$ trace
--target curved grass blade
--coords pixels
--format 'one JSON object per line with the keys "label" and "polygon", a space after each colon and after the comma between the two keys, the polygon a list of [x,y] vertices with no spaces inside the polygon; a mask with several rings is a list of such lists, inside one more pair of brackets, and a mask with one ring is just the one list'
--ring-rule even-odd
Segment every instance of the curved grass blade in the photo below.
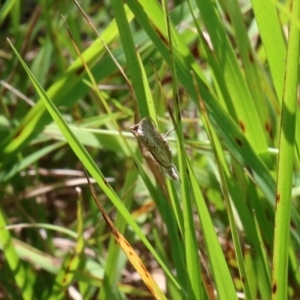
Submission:
{"label": "curved grass blade", "polygon": [[93,160],[84,147],[79,142],[72,131],[69,128],[67,124],[60,114],[59,112],[35,78],[25,63],[19,55],[17,51],[9,41],[10,45],[26,71],[37,91],[44,102],[45,105],[52,117],[55,122],[58,126],[76,155],[81,160],[83,164],[96,180],[100,187],[107,196],[113,203],[122,216],[126,219],[128,223],[133,229],[158,262],[162,267],[166,273],[168,277],[172,280],[175,286],[180,290],[181,288],[174,276],[166,266],[157,253],[151,245],[122,202],[115,192],[111,187]]}

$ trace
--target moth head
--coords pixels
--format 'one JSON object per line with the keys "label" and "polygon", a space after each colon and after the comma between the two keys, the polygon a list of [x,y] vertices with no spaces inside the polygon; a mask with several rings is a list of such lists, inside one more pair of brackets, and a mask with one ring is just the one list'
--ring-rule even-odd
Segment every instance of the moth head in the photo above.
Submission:
{"label": "moth head", "polygon": [[136,124],[130,127],[129,128],[129,129],[135,137],[141,136],[140,135],[141,133],[139,128],[139,124]]}

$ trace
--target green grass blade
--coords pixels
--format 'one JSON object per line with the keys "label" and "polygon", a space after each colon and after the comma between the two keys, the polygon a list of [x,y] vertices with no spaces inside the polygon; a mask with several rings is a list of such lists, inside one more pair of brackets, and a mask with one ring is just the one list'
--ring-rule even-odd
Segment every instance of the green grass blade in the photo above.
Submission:
{"label": "green grass blade", "polygon": [[7,263],[11,271],[11,273],[16,284],[20,294],[21,294],[23,299],[29,300],[34,299],[34,294],[33,285],[30,278],[30,270],[25,268],[22,261],[20,259],[13,244],[12,237],[8,230],[4,229],[7,224],[6,218],[1,208],[0,209],[0,225],[1,231],[0,238],[0,242]]}
{"label": "green grass blade", "polygon": [[[286,69],[284,85],[284,90],[282,106],[281,125],[280,132],[279,149],[278,172],[276,198],[275,228],[274,241],[273,265],[272,284],[272,300],[286,299],[288,291],[287,279],[288,269],[288,257],[290,234],[290,216],[291,206],[292,172],[294,163],[293,159],[294,155],[295,134],[297,103],[297,92],[299,76],[299,70],[298,70],[300,50],[300,36],[299,29],[292,21],[290,26],[288,46],[287,50]],[[300,1],[293,1],[291,5],[291,10],[295,17],[300,18]]]}
{"label": "green grass blade", "polygon": [[206,205],[201,192],[198,185],[197,180],[190,165],[188,163],[188,170],[190,175],[192,188],[195,194],[195,198],[198,215],[200,219],[207,249],[210,263],[212,270],[212,275],[214,279],[219,298],[223,300],[224,299],[232,300],[237,298],[235,288],[223,253],[216,235],[214,227]]}
{"label": "green grass blade", "polygon": [[132,83],[136,98],[138,107],[138,111],[141,113],[141,117],[145,117],[150,115],[146,103],[146,98],[143,79],[142,72],[136,51],[131,32],[130,31],[129,26],[124,9],[123,2],[119,0],[112,0],[111,2],[114,13],[118,27],[121,40],[126,58]]}
{"label": "green grass blade", "polygon": [[80,269],[84,262],[84,258],[82,255],[85,246],[83,234],[83,205],[81,195],[81,193],[78,189],[77,191],[79,195],[79,199],[77,202],[77,240],[74,252],[69,255],[64,259],[63,266],[58,273],[54,281],[53,287],[48,296],[47,294],[47,298],[52,300],[57,299],[63,299],[67,293],[67,290],[74,280],[76,270]]}
{"label": "green grass blade", "polygon": [[[261,122],[260,126],[267,130],[270,126],[269,114],[267,108],[265,104],[264,94],[262,88],[262,84],[260,79],[262,75],[259,67],[258,60],[255,53],[252,49],[245,26],[243,20],[243,16],[241,12],[238,1],[232,0],[226,3],[231,22],[233,27],[237,44],[241,57],[245,73],[245,78],[249,87],[255,106],[257,112],[260,117]],[[270,134],[268,131],[265,133]]]}
{"label": "green grass blade", "polygon": [[266,56],[269,63],[274,85],[276,91],[277,97],[280,102],[283,92],[283,81],[285,70],[285,63],[284,59],[286,56],[286,49],[285,42],[282,30],[276,9],[274,4],[269,0],[251,0],[253,9],[259,30],[263,43],[264,48],[266,52]]}
{"label": "green grass blade", "polygon": [[231,45],[225,32],[223,24],[219,16],[214,8],[214,3],[211,1],[196,1],[200,10],[211,40],[216,58],[221,74],[215,74],[215,78],[218,80],[224,80],[227,89],[229,93],[230,99],[225,99],[227,105],[227,109],[234,117],[236,116],[235,122],[239,125],[244,134],[259,154],[264,154],[267,161],[268,159],[266,138],[261,125],[248,85],[247,85]]}

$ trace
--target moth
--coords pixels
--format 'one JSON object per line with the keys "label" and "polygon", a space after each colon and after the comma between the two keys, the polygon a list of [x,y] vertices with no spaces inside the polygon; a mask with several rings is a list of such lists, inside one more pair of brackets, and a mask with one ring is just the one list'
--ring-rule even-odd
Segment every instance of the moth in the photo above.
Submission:
{"label": "moth", "polygon": [[166,175],[171,179],[175,181],[180,180],[179,174],[175,165],[174,166],[171,150],[168,142],[165,137],[169,132],[163,135],[158,132],[151,117],[150,116],[144,118],[138,123],[134,125],[129,128],[138,141],[151,153],[153,157],[163,169]]}

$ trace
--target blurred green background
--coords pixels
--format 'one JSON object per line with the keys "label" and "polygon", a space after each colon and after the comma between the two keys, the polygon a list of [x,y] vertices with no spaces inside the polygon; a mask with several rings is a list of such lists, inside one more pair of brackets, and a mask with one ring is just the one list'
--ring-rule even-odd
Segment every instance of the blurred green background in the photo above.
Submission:
{"label": "blurred green background", "polygon": [[[300,294],[299,257],[300,242],[299,193],[299,120],[296,116],[298,110],[300,1],[253,0],[249,1],[164,1],[144,0],[78,1],[83,11],[72,1],[29,1],[7,0],[0,3],[0,87],[1,103],[0,126],[0,299],[154,299],[298,299]],[[181,181],[175,182],[165,178],[161,168],[136,141],[129,128],[145,116],[151,116],[161,134],[175,128],[167,137]],[[118,231],[127,241],[115,239],[92,198],[83,167],[90,173],[99,199]],[[131,261],[129,243],[143,263],[142,268],[135,255]],[[151,275],[158,285],[149,279]]]}

